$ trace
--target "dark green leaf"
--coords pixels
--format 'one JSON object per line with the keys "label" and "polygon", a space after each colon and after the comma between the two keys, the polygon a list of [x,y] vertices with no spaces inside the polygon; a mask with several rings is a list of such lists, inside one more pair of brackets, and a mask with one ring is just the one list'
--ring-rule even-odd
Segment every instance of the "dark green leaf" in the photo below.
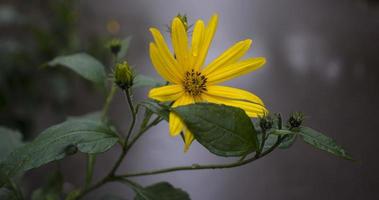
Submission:
{"label": "dark green leaf", "polygon": [[291,147],[295,142],[297,137],[297,134],[289,134],[291,135],[287,135],[284,139],[279,146],[279,148],[283,149],[287,149]]}
{"label": "dark green leaf", "polygon": [[127,37],[121,41],[121,48],[117,55],[117,59],[119,60],[124,58],[126,56],[128,49],[129,48],[132,37],[130,36]]}
{"label": "dark green leaf", "polygon": [[137,195],[134,200],[190,200],[190,196],[184,191],[178,188],[174,188],[170,183],[166,182],[160,182],[144,188],[144,193],[149,193],[152,197],[153,195],[153,199],[145,198],[137,193]]}
{"label": "dark green leaf", "polygon": [[0,127],[0,162],[6,158],[13,150],[23,145],[22,140],[22,134],[17,131],[12,130],[4,127]]}
{"label": "dark green leaf", "polygon": [[105,151],[112,147],[118,140],[116,133],[110,128],[102,123],[89,120],[70,120],[51,127],[42,132],[35,140],[15,150],[5,159],[0,168],[0,170],[10,177],[15,175],[20,172],[35,168],[52,161],[61,159],[68,155],[76,152],[73,150],[78,150],[84,153],[100,153]]}
{"label": "dark green leaf", "polygon": [[165,81],[157,80],[151,77],[139,74],[135,77],[133,85],[134,88],[141,87],[157,87],[165,85],[166,83]]}
{"label": "dark green leaf", "polygon": [[352,158],[341,146],[337,145],[335,141],[332,139],[323,134],[312,129],[308,127],[300,127],[300,131],[299,133],[302,137],[303,140],[307,143],[318,149],[320,149],[328,152],[334,155],[341,157],[345,159],[352,160]]}
{"label": "dark green leaf", "polygon": [[251,120],[242,109],[229,106],[206,103],[200,103],[196,104],[192,104],[175,108],[174,110],[182,119],[190,131],[194,134],[196,139],[211,152],[217,155],[224,156],[243,156],[256,150],[258,146],[257,143],[257,136]]}
{"label": "dark green leaf", "polygon": [[91,56],[85,53],[79,53],[75,54],[66,56],[61,56],[57,57],[48,63],[49,66],[63,66],[68,68],[72,70],[80,75],[86,79],[91,81],[98,85],[99,86],[104,86],[106,79],[106,75],[105,68],[102,63],[101,64],[98,60]]}
{"label": "dark green leaf", "polygon": [[[269,149],[273,146],[274,146],[277,141],[278,137],[279,136],[275,135],[269,134],[266,138],[264,146],[262,150],[262,152],[264,152]],[[262,139],[263,134],[262,136],[262,134],[258,134],[259,145],[260,143],[261,145]]]}
{"label": "dark green leaf", "polygon": [[48,177],[46,185],[34,191],[32,195],[32,200],[60,200],[61,195],[63,188],[63,178],[62,174],[58,171],[56,171],[52,173]]}
{"label": "dark green leaf", "polygon": [[145,100],[141,102],[140,103],[141,107],[142,106],[161,117],[167,121],[168,121],[169,117],[169,106],[165,105],[166,104],[159,103],[153,100]]}

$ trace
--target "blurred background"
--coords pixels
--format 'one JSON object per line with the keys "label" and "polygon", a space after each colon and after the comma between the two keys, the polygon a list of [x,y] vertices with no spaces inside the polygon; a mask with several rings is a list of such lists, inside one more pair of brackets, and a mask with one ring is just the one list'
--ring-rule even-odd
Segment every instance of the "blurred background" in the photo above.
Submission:
{"label": "blurred background", "polygon": [[[79,115],[100,109],[104,100],[101,92],[68,70],[42,68],[46,62],[59,55],[85,51],[98,58],[105,64],[110,65],[110,57],[105,43],[112,37],[122,38],[132,35],[133,39],[127,56],[128,62],[135,66],[138,72],[159,78],[149,61],[148,44],[152,39],[147,28],[154,26],[162,30],[178,12],[187,14],[191,24],[199,17],[207,21],[215,11],[220,15],[219,26],[208,57],[208,62],[237,41],[247,38],[253,38],[253,47],[247,56],[265,56],[268,62],[265,67],[255,72],[224,84],[249,90],[261,97],[271,111],[285,113],[301,111],[307,114],[306,123],[334,138],[351,153],[358,162],[349,162],[311,148],[298,140],[290,150],[279,150],[257,162],[235,169],[181,172],[136,178],[135,180],[144,185],[166,180],[188,192],[193,200],[263,199],[267,200],[320,199],[379,199],[379,162],[377,158],[379,136],[376,125],[379,114],[379,95],[378,91],[379,77],[379,2],[375,0],[310,0],[306,1],[296,0],[279,1],[273,0],[197,0],[189,1],[149,0],[129,1],[123,0],[40,1],[1,0],[0,8],[0,125],[11,127],[22,131],[26,140],[30,140],[47,127],[64,120],[67,115]],[[195,141],[188,153],[183,153],[181,139],[169,137],[167,122],[154,128],[139,141],[130,153],[119,172],[158,168],[196,163],[225,162],[229,160],[214,156]],[[58,168],[64,172],[66,191],[84,183],[85,155],[76,154],[61,161],[27,172],[23,185],[26,195],[42,184],[48,172]],[[126,130],[129,120],[128,109],[119,93],[111,107],[111,118],[122,132]],[[119,149],[115,148],[99,156],[95,170],[95,179],[99,179],[107,172],[118,155]],[[104,193],[118,194],[132,200],[133,192],[124,185],[108,184],[87,197],[94,200]],[[146,98],[146,89],[135,94],[137,99]]]}

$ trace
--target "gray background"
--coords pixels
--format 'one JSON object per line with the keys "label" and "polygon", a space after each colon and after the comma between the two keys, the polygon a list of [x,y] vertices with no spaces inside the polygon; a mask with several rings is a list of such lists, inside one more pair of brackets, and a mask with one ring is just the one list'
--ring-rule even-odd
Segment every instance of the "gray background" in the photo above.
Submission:
{"label": "gray background", "polygon": [[[193,200],[263,199],[267,200],[320,199],[378,199],[379,175],[377,158],[379,134],[376,130],[379,105],[378,101],[379,27],[379,7],[365,1],[295,0],[282,1],[278,0],[194,0],[161,1],[155,0],[124,1],[120,0],[82,0],[79,6],[87,11],[80,14],[83,35],[88,31],[105,32],[104,25],[110,19],[117,19],[121,25],[121,35],[133,35],[134,39],[127,59],[142,73],[158,77],[150,62],[148,54],[148,44],[152,39],[148,31],[148,27],[155,26],[163,30],[172,17],[179,12],[186,13],[192,23],[199,18],[208,20],[212,13],[216,12],[220,14],[219,26],[209,54],[208,61],[218,55],[235,42],[247,38],[253,38],[253,47],[247,56],[263,56],[267,58],[267,64],[260,70],[225,84],[249,90],[260,96],[271,111],[286,113],[299,110],[307,114],[307,125],[314,127],[334,138],[351,153],[357,162],[346,161],[313,149],[299,141],[290,150],[278,150],[257,162],[236,169],[181,172],[138,178],[134,179],[144,185],[166,180],[190,193]],[[188,153],[183,153],[180,138],[170,138],[167,123],[163,123],[154,128],[139,141],[130,153],[130,157],[123,164],[119,172],[132,171],[198,163],[226,162],[227,160],[212,155],[195,141]],[[67,175],[66,180],[76,185],[82,183],[84,175],[79,172],[86,167],[81,155],[68,158],[60,166]],[[126,130],[128,120],[127,107],[119,94],[111,108],[112,117],[121,130]],[[99,157],[96,169],[96,180],[105,174],[117,156],[117,148]],[[122,185],[116,184],[107,184],[86,199],[95,199],[102,193],[111,193],[125,195],[131,199],[133,192]],[[42,168],[28,174],[29,184],[34,188],[48,168]],[[146,96],[147,90],[137,93],[137,99]],[[92,108],[99,108],[101,100],[95,100]],[[85,112],[79,108],[74,113]]]}

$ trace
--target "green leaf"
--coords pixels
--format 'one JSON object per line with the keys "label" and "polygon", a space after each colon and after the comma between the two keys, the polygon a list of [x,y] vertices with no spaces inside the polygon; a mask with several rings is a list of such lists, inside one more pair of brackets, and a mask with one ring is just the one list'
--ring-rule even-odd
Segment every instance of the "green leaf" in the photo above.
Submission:
{"label": "green leaf", "polygon": [[320,149],[330,153],[336,156],[344,158],[344,159],[353,160],[353,159],[341,146],[337,145],[335,141],[331,138],[327,137],[327,136],[308,127],[300,127],[300,131],[299,133],[302,137],[303,140],[307,143],[318,149]]}
{"label": "green leaf", "polygon": [[157,87],[165,85],[166,83],[165,81],[157,80],[151,77],[139,74],[135,77],[133,85],[134,88],[143,87]]}
{"label": "green leaf", "polygon": [[85,53],[76,53],[78,54],[74,54],[65,56],[60,56],[53,59],[52,61],[48,62],[49,67],[50,66],[63,66],[68,68],[72,70],[86,79],[93,82],[94,83],[99,86],[104,86],[106,82],[106,75],[105,68],[102,63],[93,57]]}
{"label": "green leaf", "polygon": [[60,200],[61,194],[63,190],[63,178],[62,174],[58,171],[55,171],[48,176],[46,185],[34,191],[32,195],[32,200]]}
{"label": "green leaf", "polygon": [[279,148],[283,149],[287,149],[291,147],[295,142],[298,134],[289,134],[291,135],[287,135],[285,139],[283,140],[279,146]]}
{"label": "green leaf", "polygon": [[148,99],[150,100],[145,100],[139,103],[142,106],[161,117],[167,121],[168,121],[169,117],[169,112],[170,114],[169,107],[169,106],[158,102],[153,100]]}
{"label": "green leaf", "polygon": [[117,60],[123,59],[126,55],[130,45],[131,39],[132,41],[132,36],[129,36],[127,37],[121,41],[121,48],[117,55]]}
{"label": "green leaf", "polygon": [[[153,196],[153,199],[160,200],[190,200],[190,196],[184,191],[178,188],[174,188],[170,183],[166,182],[160,182],[144,188],[144,193],[148,193],[152,195],[149,196]],[[149,198],[145,198],[137,193],[135,200],[150,200]]]}
{"label": "green leaf", "polygon": [[9,177],[13,176],[20,172],[41,166],[55,160],[59,160],[74,153],[78,150],[84,153],[88,153],[92,154],[97,153],[101,153],[112,147],[118,140],[116,133],[110,128],[102,123],[89,120],[70,120],[51,127],[42,132],[35,140],[13,151],[4,161],[0,167],[0,171],[2,171]]}
{"label": "green leaf", "polygon": [[257,143],[257,136],[251,120],[242,109],[229,106],[206,103],[199,103],[195,104],[192,104],[175,108],[174,111],[179,115],[186,125],[188,129],[192,132],[197,140],[211,152],[220,156],[243,156],[256,150],[258,146]]}
{"label": "green leaf", "polygon": [[17,131],[12,130],[5,127],[0,127],[0,162],[6,158],[13,150],[23,145],[22,140],[22,134]]}

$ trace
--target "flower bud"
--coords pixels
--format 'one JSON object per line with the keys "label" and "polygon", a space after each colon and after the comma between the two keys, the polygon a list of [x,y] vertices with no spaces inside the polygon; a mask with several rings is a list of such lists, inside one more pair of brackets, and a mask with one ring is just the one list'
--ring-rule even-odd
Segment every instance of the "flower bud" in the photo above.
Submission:
{"label": "flower bud", "polygon": [[304,121],[304,117],[303,113],[299,112],[296,112],[292,113],[288,121],[288,124],[290,128],[296,128],[302,125],[303,121]]}
{"label": "flower bud", "polygon": [[134,78],[134,74],[132,70],[126,61],[117,64],[115,70],[114,74],[115,82],[121,89],[126,89],[130,88],[133,84]]}
{"label": "flower bud", "polygon": [[273,122],[273,118],[272,120],[271,116],[262,116],[264,117],[260,118],[259,124],[262,130],[267,130],[272,128]]}
{"label": "flower bud", "polygon": [[121,40],[117,39],[112,39],[109,43],[109,48],[112,53],[112,54],[117,55],[121,49]]}
{"label": "flower bud", "polygon": [[187,32],[189,28],[188,23],[187,15],[183,14],[185,15],[181,15],[179,12],[176,17],[178,17],[183,24],[185,28],[186,32]]}

